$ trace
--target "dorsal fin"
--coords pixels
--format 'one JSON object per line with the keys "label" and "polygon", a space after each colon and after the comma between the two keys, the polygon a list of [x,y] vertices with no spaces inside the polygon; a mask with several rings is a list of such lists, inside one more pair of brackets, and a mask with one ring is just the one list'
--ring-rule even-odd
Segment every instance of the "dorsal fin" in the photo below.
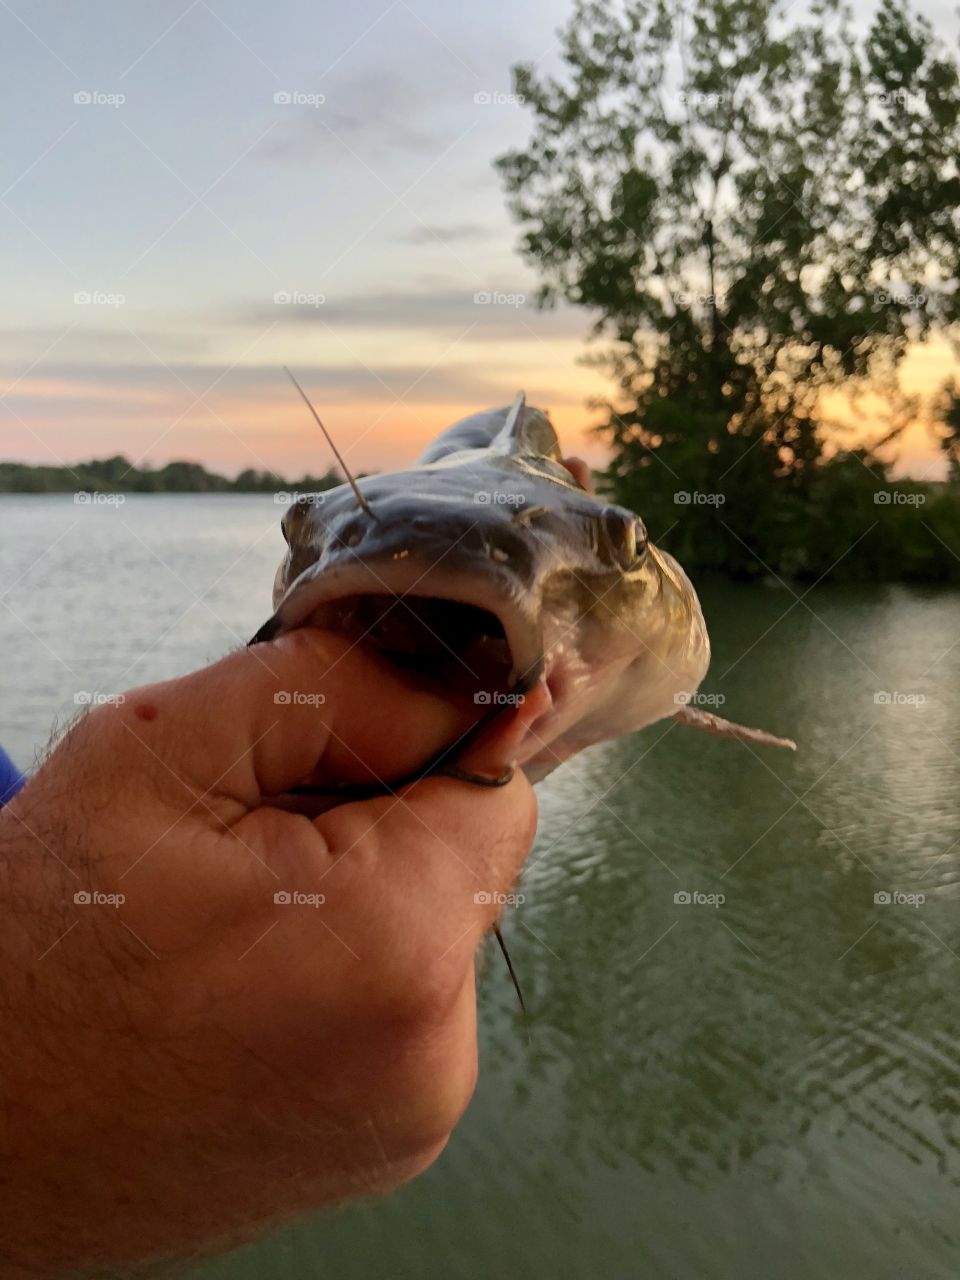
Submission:
{"label": "dorsal fin", "polygon": [[526,408],[526,398],[524,390],[520,390],[517,394],[508,414],[503,430],[504,434],[513,435],[517,430],[518,424],[522,425]]}
{"label": "dorsal fin", "polygon": [[465,450],[484,448],[490,448],[506,454],[544,457],[560,462],[561,453],[556,434],[545,413],[538,409],[527,407],[521,391],[509,410],[503,408],[481,412],[454,424],[429,445],[420,458],[421,465],[432,464]]}
{"label": "dorsal fin", "polygon": [[521,390],[515,398],[502,429],[492,443],[492,447],[508,454],[550,458],[559,462],[562,456],[556,433],[545,413],[541,410],[527,407],[525,393]]}

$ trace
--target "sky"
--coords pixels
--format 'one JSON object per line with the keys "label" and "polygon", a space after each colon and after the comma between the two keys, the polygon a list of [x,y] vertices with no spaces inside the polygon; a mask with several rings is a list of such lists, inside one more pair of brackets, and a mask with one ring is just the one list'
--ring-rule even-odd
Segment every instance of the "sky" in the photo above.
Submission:
{"label": "sky", "polygon": [[[518,388],[550,413],[568,450],[602,461],[588,398],[608,389],[600,374],[581,365],[591,317],[570,308],[541,313],[533,304],[537,280],[516,252],[518,236],[491,160],[528,137],[530,117],[510,99],[510,67],[516,60],[557,67],[557,29],[568,18],[572,0],[352,0],[151,0],[0,0],[0,103],[7,126],[0,150],[0,227],[5,253],[0,320],[0,457],[53,464],[121,453],[142,465],[189,457],[232,475],[249,466],[290,475],[325,469],[330,458],[280,367],[295,369],[354,470],[404,466],[442,428],[468,412],[511,401]],[[906,388],[929,392],[948,367],[945,347],[913,351],[903,372]],[[933,448],[919,425],[903,443],[903,464],[918,473],[930,470]],[[958,20],[952,3],[938,0],[925,9],[943,36],[955,43]]]}

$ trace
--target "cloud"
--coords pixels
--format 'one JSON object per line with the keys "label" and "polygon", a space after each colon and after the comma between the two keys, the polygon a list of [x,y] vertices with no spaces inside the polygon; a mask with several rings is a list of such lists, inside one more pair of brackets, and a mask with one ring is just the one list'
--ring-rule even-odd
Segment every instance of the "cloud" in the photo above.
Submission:
{"label": "cloud", "polygon": [[[222,377],[223,369],[215,365],[174,363],[168,365],[46,362],[20,380],[6,398],[12,408],[24,418],[27,410],[54,411],[63,418],[87,417],[94,410],[117,410],[125,405],[139,418],[168,416],[187,407],[194,396],[203,396],[213,405],[242,396],[247,403],[265,405],[287,400],[293,393],[279,365],[238,366]],[[488,373],[478,364],[457,363],[434,367],[412,364],[365,366],[359,362],[346,365],[297,365],[297,375],[309,393],[343,401],[387,402],[402,397],[414,403],[447,403],[463,401],[483,406],[511,399],[512,391],[495,371]],[[0,365],[0,374],[13,381],[22,371]]]}
{"label": "cloud", "polygon": [[[0,368],[12,369],[14,377],[45,351],[55,351],[58,357],[68,363],[102,359],[105,352],[117,353],[121,349],[128,349],[138,356],[143,354],[144,345],[182,359],[200,357],[209,352],[212,344],[210,336],[201,332],[188,332],[182,326],[159,329],[137,327],[133,333],[119,321],[116,326],[77,323],[73,314],[68,314],[60,324],[9,327],[0,325]],[[23,363],[17,371],[14,362],[21,356]]]}
{"label": "cloud", "polygon": [[259,148],[261,154],[277,159],[297,159],[323,152],[326,158],[339,154],[349,161],[351,150],[365,156],[390,154],[400,151],[414,155],[440,154],[457,133],[441,122],[449,119],[449,111],[438,110],[439,100],[467,107],[471,100],[462,81],[449,66],[438,68],[436,74],[426,75],[422,67],[409,76],[396,68],[396,54],[391,59],[322,81],[324,102],[318,107],[277,107],[282,123]]}
{"label": "cloud", "polygon": [[473,242],[493,239],[499,234],[494,229],[475,223],[461,223],[444,226],[438,225],[420,225],[391,237],[397,243],[411,245],[435,245],[438,241],[453,242]]}
{"label": "cloud", "polygon": [[540,311],[534,304],[533,286],[491,281],[475,288],[394,291],[340,296],[324,295],[320,305],[298,304],[296,288],[277,295],[290,301],[255,303],[232,317],[248,325],[261,326],[273,323],[292,326],[315,326],[320,330],[354,329],[371,331],[401,330],[405,333],[419,332],[472,342],[548,343],[555,341],[583,341],[590,332],[590,315],[568,306]]}

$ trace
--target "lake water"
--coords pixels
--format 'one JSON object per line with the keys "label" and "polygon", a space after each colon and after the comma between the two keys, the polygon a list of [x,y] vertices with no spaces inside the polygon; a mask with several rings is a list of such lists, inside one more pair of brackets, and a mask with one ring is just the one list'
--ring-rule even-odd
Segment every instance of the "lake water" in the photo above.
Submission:
{"label": "lake water", "polygon": [[[727,743],[672,725],[586,752],[541,785],[541,831],[522,887],[527,899],[505,927],[532,1014],[532,1047],[517,1020],[512,991],[494,954],[480,984],[482,1077],[473,1105],[438,1165],[418,1182],[383,1202],[324,1215],[197,1271],[202,1280],[309,1277],[468,1280],[484,1277],[722,1280],[948,1280],[960,1272],[960,595],[899,588],[818,588],[799,601],[789,588],[709,584],[702,593],[716,657],[704,688],[724,697],[723,713],[798,739],[796,756]],[[271,497],[131,496],[121,507],[78,506],[68,497],[0,498],[1,740],[23,765],[82,696],[185,671],[244,641],[269,614],[270,585],[282,547]],[[677,900],[677,895],[723,896],[722,906]]]}

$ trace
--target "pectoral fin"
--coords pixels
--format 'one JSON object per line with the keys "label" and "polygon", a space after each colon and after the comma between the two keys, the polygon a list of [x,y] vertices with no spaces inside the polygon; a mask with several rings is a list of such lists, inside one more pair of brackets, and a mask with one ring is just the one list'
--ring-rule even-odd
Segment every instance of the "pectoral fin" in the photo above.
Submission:
{"label": "pectoral fin", "polygon": [[736,724],[713,714],[686,704],[670,717],[682,724],[699,729],[725,739],[757,744],[780,747],[795,751],[796,743],[789,739],[779,737],[762,730]]}

